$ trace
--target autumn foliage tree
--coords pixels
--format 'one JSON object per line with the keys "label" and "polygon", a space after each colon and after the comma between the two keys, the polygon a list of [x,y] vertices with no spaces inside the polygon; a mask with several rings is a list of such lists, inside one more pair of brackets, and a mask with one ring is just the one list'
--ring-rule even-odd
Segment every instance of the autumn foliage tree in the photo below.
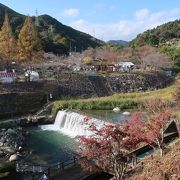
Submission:
{"label": "autumn foliage tree", "polygon": [[127,140],[127,145],[131,146],[131,141],[137,141],[146,143],[152,147],[154,148],[158,147],[160,149],[161,155],[162,156],[163,156],[164,144],[165,129],[166,129],[168,124],[174,116],[172,111],[163,100],[159,99],[152,99],[152,100],[145,103],[145,108],[147,112],[147,114],[137,113],[134,115],[132,117],[125,125],[125,129],[127,133],[127,135],[129,139],[129,144]]}
{"label": "autumn foliage tree", "polygon": [[5,14],[5,17],[3,25],[0,32],[0,55],[3,60],[7,62],[8,65],[11,61],[15,61],[17,58],[17,43],[12,31],[9,20],[8,15],[9,14]]}
{"label": "autumn foliage tree", "polygon": [[[85,168],[90,171],[103,171],[108,172],[113,174],[115,179],[118,180],[122,180],[127,169],[128,162],[127,158],[127,154],[128,154],[130,149],[126,142],[127,134],[123,129],[121,124],[105,124],[103,128],[98,129],[96,126],[91,124],[88,129],[92,132],[93,132],[91,136],[79,136],[78,139],[80,143],[80,158],[81,156],[80,160],[81,166]],[[140,142],[138,141],[133,141],[135,142],[130,142],[132,143],[134,147],[138,145],[135,144]]]}
{"label": "autumn foliage tree", "polygon": [[142,113],[138,112],[134,112],[131,116],[129,120],[125,121],[123,128],[124,132],[126,132],[126,138],[124,140],[124,145],[126,148],[127,149],[132,151],[133,150],[137,148],[142,143],[146,142],[145,127],[144,115]]}
{"label": "autumn foliage tree", "polygon": [[38,31],[37,31],[35,26],[31,18],[32,17],[27,16],[25,20],[24,24],[19,34],[18,44],[19,48],[19,57],[21,61],[29,61],[38,60],[42,58],[42,48],[40,40],[38,35]]}
{"label": "autumn foliage tree", "polygon": [[168,124],[174,116],[173,115],[172,111],[163,100],[159,99],[153,99],[145,103],[145,108],[147,111],[146,113],[142,113],[138,112],[132,114],[131,118],[124,123],[108,124],[106,122],[102,128],[98,128],[93,124],[89,122],[89,118],[85,118],[85,123],[88,124],[88,130],[93,133],[89,136],[79,136],[78,139],[80,143],[80,165],[90,171],[105,171],[113,174],[116,180],[121,180],[126,172],[128,164],[128,157],[132,158],[130,153],[137,148],[147,144],[155,149],[156,147],[160,148],[161,156],[163,156],[164,146],[164,134]]}

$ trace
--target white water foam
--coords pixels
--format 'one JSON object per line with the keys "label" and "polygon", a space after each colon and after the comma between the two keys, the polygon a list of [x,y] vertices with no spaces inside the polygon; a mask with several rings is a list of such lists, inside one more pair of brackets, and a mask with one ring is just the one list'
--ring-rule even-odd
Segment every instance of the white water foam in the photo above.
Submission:
{"label": "white water foam", "polygon": [[[80,114],[76,112],[64,111],[64,110],[62,111],[58,111],[55,121],[53,125],[46,125],[40,126],[42,130],[57,131],[72,137],[75,137],[79,135],[83,135],[87,136],[92,135],[92,134],[93,133],[86,129],[90,126],[84,123],[84,120],[87,116]],[[98,129],[103,127],[105,123],[104,121],[93,118],[90,118],[89,122],[88,120],[88,124],[90,124],[95,125]]]}

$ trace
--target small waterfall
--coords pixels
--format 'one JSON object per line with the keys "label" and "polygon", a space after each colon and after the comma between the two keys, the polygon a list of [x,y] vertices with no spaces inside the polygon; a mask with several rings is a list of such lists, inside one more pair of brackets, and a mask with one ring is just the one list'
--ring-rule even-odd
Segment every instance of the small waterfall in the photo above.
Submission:
{"label": "small waterfall", "polygon": [[[86,116],[75,112],[65,111],[58,111],[55,121],[53,125],[44,125],[40,127],[44,130],[50,130],[59,131],[63,133],[64,134],[68,135],[72,137],[74,137],[78,135],[85,135],[87,136],[92,134],[93,133],[87,130],[87,125],[83,123]],[[93,118],[90,118],[89,123],[93,125],[93,124],[98,128],[99,128],[103,127],[104,123],[104,121]]]}

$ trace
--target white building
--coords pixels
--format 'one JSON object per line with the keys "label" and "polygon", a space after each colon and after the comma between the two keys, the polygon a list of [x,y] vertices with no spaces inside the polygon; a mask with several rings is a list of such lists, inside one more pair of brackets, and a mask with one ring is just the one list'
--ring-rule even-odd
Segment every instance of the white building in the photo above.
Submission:
{"label": "white building", "polygon": [[28,69],[25,73],[25,78],[26,76],[27,81],[38,81],[39,79],[39,73],[35,71],[29,70]]}
{"label": "white building", "polygon": [[0,83],[11,83],[15,81],[16,77],[16,73],[14,72],[0,71]]}
{"label": "white building", "polygon": [[132,69],[133,69],[134,65],[132,62],[120,62],[116,64],[115,63],[115,67],[122,71],[128,71]]}

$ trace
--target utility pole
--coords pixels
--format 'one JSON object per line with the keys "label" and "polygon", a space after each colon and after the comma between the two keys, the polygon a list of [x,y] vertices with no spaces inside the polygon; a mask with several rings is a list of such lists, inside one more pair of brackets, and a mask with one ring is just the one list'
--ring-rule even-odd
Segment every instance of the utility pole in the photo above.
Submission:
{"label": "utility pole", "polygon": [[71,46],[71,41],[70,39],[70,43],[69,46],[70,44],[69,51],[69,55],[71,56],[72,47]]}
{"label": "utility pole", "polygon": [[97,39],[95,37],[96,33],[94,28],[93,31],[93,40]]}

